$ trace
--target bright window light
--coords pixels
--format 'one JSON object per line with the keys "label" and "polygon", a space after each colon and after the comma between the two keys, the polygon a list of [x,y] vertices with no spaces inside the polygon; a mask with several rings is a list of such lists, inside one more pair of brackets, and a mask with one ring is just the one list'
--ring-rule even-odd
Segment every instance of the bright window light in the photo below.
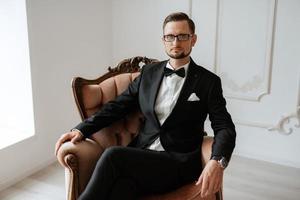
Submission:
{"label": "bright window light", "polygon": [[0,76],[0,149],[8,146],[34,135],[34,124],[33,109],[32,94],[31,79],[29,54],[28,35],[27,25],[26,4],[25,0],[0,0]]}

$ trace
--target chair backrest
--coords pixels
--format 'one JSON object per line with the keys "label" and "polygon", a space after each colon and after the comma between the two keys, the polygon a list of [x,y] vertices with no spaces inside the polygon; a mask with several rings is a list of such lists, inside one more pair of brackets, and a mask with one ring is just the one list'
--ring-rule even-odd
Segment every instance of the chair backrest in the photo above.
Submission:
{"label": "chair backrest", "polygon": [[[75,77],[72,81],[73,94],[82,120],[86,119],[102,107],[102,105],[115,98],[124,91],[133,80],[139,75],[141,67],[145,64],[156,62],[158,62],[157,60],[144,57],[134,57],[132,58],[123,60],[114,68],[109,67],[107,73],[97,79],[89,80],[79,77]],[[127,145],[133,137],[135,137],[138,131],[140,123],[143,117],[139,111],[129,114],[126,118],[115,123],[111,126],[100,131],[102,134],[93,134],[92,138],[105,148],[112,145]]]}

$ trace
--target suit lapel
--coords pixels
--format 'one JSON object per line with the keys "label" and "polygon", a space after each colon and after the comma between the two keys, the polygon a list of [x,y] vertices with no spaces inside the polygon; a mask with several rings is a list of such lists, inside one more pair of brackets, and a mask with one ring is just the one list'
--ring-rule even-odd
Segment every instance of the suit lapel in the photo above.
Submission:
{"label": "suit lapel", "polygon": [[177,105],[184,101],[188,101],[187,100],[191,93],[195,92],[194,91],[195,86],[199,79],[201,74],[200,73],[198,69],[197,70],[197,65],[194,63],[192,59],[191,60],[188,70],[186,79],[182,88],[176,104],[174,108],[175,109]]}
{"label": "suit lapel", "polygon": [[152,74],[151,83],[152,81],[151,85],[149,99],[149,104],[151,107],[152,114],[153,114],[156,121],[158,128],[160,125],[160,123],[155,112],[154,106],[155,108],[155,103],[158,92],[160,88],[161,82],[162,82],[164,69],[168,61],[164,61],[156,68],[154,70]]}

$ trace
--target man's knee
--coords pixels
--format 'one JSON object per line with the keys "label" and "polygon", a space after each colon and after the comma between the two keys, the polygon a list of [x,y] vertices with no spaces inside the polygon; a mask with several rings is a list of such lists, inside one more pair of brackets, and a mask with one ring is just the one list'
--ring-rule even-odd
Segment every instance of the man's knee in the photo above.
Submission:
{"label": "man's knee", "polygon": [[111,146],[113,147],[108,147],[103,153],[101,156],[100,160],[102,160],[106,162],[109,161],[111,162],[115,160],[119,157],[120,157],[125,148],[126,147],[118,146]]}

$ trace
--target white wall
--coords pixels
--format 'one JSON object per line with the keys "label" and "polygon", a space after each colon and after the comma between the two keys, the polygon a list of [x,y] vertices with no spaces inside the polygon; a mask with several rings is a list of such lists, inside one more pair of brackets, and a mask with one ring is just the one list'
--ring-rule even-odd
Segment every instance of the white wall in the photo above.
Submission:
{"label": "white wall", "polygon": [[115,64],[124,58],[132,57],[137,55],[150,57],[160,59],[166,59],[166,58],[162,44],[162,22],[166,15],[175,11],[180,11],[189,12],[189,1],[175,0],[170,1],[164,0],[113,0],[112,3],[113,13],[112,17],[113,21],[112,25],[113,29],[113,38],[112,42],[113,52],[113,60]]}
{"label": "white wall", "polygon": [[[113,59],[115,63],[123,58],[138,55],[143,55],[160,59],[167,59],[161,42],[163,18],[172,11],[181,11],[189,13],[196,23],[196,32],[198,36],[198,41],[191,55],[196,62],[221,76],[225,95],[228,103],[228,108],[235,122],[237,131],[237,144],[234,154],[300,168],[300,128],[295,126],[300,120],[300,109],[298,114],[296,106],[300,106],[300,70],[299,63],[300,41],[299,37],[300,29],[300,0],[250,0],[246,1],[232,0],[211,0],[173,1],[163,0],[159,1],[139,0],[113,0]],[[292,132],[287,134],[290,127]]]}
{"label": "white wall", "polygon": [[43,167],[44,167],[55,160],[54,151],[54,145],[60,135],[71,128],[78,123],[80,119],[75,106],[71,91],[71,79],[75,76],[83,76],[89,78],[93,78],[105,71],[107,66],[111,65],[112,56],[111,39],[111,5],[110,1],[106,1],[90,0],[86,1],[74,0],[27,0],[27,6],[29,41],[33,94],[35,125],[35,131],[36,135],[28,139],[0,151],[0,158],[1,162],[0,173],[0,190]]}

